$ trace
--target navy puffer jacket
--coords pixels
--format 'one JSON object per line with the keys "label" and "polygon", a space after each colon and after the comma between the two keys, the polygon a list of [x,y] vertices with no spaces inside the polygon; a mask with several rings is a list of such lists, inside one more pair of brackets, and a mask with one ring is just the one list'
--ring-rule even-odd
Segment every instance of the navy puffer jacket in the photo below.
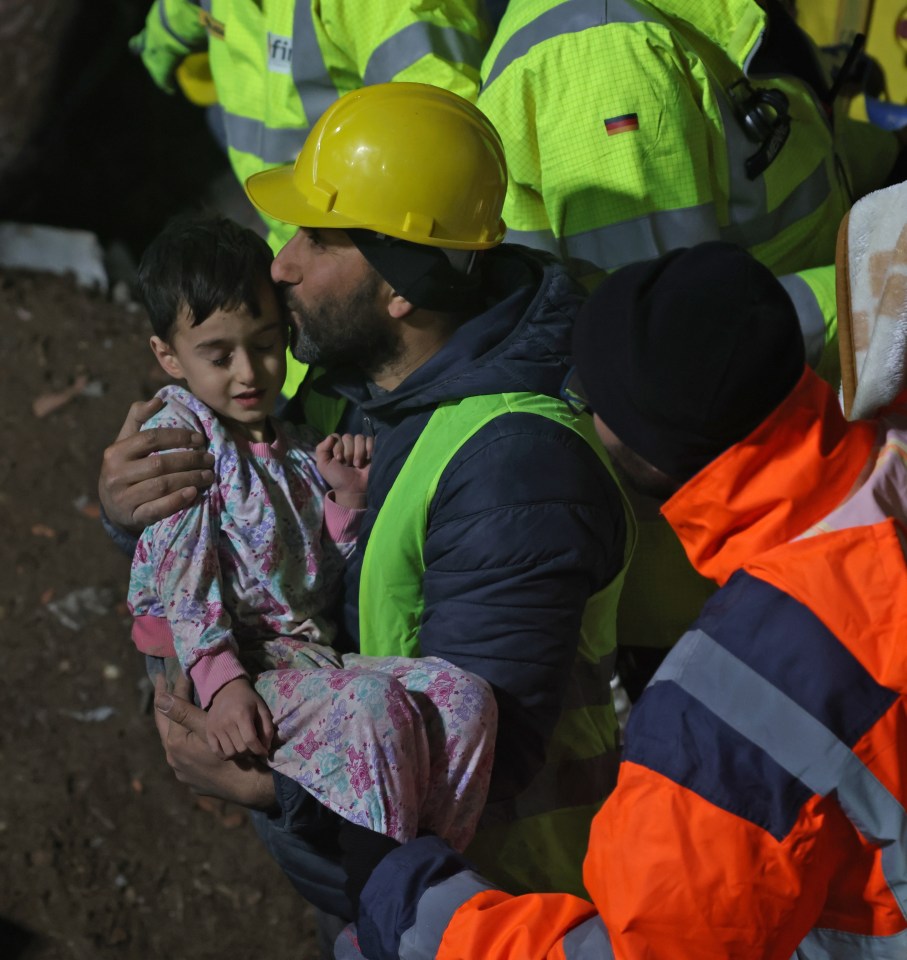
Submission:
{"label": "navy puffer jacket", "polygon": [[[473,436],[456,454],[442,476],[430,510],[425,546],[424,609],[420,633],[421,655],[442,657],[485,678],[496,692],[501,713],[492,800],[512,795],[528,783],[543,761],[545,744],[558,716],[565,682],[576,652],[583,608],[590,595],[604,587],[622,567],[626,529],[624,512],[616,485],[596,454],[576,433],[539,415],[513,413],[496,418]],[[371,431],[377,439],[368,492],[368,508],[346,577],[343,620],[349,649],[358,649],[357,603],[362,556],[379,509],[426,422],[439,402],[474,395],[529,391],[557,396],[568,369],[571,328],[583,294],[561,265],[523,247],[505,246],[486,253],[483,268],[489,309],[460,326],[446,346],[393,391],[376,395],[362,379],[349,371],[316,381],[316,389],[345,396],[350,402],[342,429]]]}

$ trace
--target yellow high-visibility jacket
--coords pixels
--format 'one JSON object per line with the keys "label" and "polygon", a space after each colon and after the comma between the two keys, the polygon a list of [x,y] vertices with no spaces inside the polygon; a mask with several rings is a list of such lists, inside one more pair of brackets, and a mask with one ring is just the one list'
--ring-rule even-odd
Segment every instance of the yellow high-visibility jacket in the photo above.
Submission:
{"label": "yellow high-visibility jacket", "polygon": [[[812,88],[797,76],[759,73],[753,61],[766,39],[767,13],[753,0],[511,0],[483,65],[479,105],[502,134],[511,179],[504,214],[509,240],[550,250],[562,256],[588,261],[605,270],[706,240],[723,239],[741,244],[779,275],[798,307],[810,362],[816,366],[836,331],[833,267],[837,226],[855,198],[880,186],[896,161],[897,143],[892,134],[845,117],[843,102],[831,120]],[[742,105],[751,93],[773,92],[758,109],[771,117],[776,92],[786,98],[790,121],[778,130],[773,161],[751,178],[746,164],[775,133],[753,140],[746,133]]]}
{"label": "yellow high-visibility jacket", "polygon": [[[336,98],[363,85],[400,80],[435,84],[474,101],[478,90],[479,66],[489,38],[481,0],[434,0],[429,4],[400,3],[395,0],[272,0],[156,0],[149,14],[139,48],[149,73],[165,89],[172,86],[172,74],[177,62],[190,51],[207,48],[218,101],[223,111],[230,162],[241,184],[253,173],[294,160],[310,127]],[[270,245],[277,251],[296,228],[268,220]]]}

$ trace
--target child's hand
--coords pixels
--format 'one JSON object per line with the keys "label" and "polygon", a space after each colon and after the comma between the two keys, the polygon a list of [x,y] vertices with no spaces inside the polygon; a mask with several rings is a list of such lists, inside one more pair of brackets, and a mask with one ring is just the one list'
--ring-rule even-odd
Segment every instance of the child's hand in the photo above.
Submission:
{"label": "child's hand", "polygon": [[359,509],[365,507],[365,494],[375,438],[357,434],[332,434],[325,438],[315,449],[317,467],[322,476],[334,491],[336,503],[346,508]]}
{"label": "child's hand", "polygon": [[224,685],[215,695],[208,711],[207,720],[207,739],[209,747],[221,759],[226,760],[249,754],[267,757],[274,732],[273,722],[268,708],[255,691],[247,678],[239,677]]}

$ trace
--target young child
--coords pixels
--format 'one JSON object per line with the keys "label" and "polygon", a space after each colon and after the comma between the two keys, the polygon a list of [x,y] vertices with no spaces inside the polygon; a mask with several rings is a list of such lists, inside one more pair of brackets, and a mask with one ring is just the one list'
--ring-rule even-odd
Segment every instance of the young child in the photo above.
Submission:
{"label": "young child", "polygon": [[470,841],[485,801],[496,729],[496,706],[488,684],[440,659],[342,657],[330,646],[334,633],[328,613],[364,507],[371,438],[331,435],[317,444],[310,430],[274,420],[270,415],[284,379],[288,323],[270,273],[272,254],[262,238],[227,219],[194,217],[173,221],[147,249],[139,269],[139,285],[154,331],[150,345],[163,369],[188,387],[168,386],[157,393],[167,404],[143,428],[181,426],[204,434],[215,459],[213,485],[192,505],[146,529],[134,556],[129,593],[135,645],[149,657],[149,672],[159,671],[174,654],[208,713],[208,744],[223,759],[245,754],[259,755],[345,819],[402,841],[430,829],[461,849]]}

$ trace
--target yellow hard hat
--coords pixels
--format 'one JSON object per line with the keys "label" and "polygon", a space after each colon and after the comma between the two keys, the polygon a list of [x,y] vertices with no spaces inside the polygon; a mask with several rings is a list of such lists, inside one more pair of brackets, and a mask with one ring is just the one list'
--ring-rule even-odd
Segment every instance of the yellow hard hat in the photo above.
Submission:
{"label": "yellow hard hat", "polygon": [[217,103],[217,96],[210,68],[208,52],[198,52],[187,55],[177,66],[175,73],[178,84],[184,95],[190,102],[198,106],[209,106]]}
{"label": "yellow hard hat", "polygon": [[420,244],[457,249],[486,249],[501,243],[506,229],[500,217],[508,180],[502,144],[492,124],[474,105],[448,90],[425,84],[401,82],[368,86],[349,93],[337,100],[313,126],[294,164],[254,174],[244,184],[251,201],[263,212],[280,221],[307,227],[363,228]]}

